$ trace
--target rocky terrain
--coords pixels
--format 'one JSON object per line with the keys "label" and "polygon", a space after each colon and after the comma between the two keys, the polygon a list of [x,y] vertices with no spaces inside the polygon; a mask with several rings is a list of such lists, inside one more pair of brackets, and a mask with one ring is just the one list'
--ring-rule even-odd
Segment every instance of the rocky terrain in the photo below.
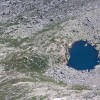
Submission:
{"label": "rocky terrain", "polygon": [[[83,71],[78,71],[72,68],[70,68],[66,65],[70,56],[68,51],[72,44],[73,43],[78,40],[86,40],[90,43],[96,47],[96,49],[100,51],[100,7],[100,0],[0,0],[0,100],[100,100],[100,64],[94,67],[96,68],[88,72],[87,70]],[[100,58],[100,52],[99,53]]]}

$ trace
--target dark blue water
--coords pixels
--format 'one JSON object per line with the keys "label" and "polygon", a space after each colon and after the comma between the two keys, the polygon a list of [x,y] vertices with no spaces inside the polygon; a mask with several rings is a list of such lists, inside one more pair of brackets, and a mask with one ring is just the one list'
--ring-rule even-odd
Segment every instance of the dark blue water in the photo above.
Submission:
{"label": "dark blue water", "polygon": [[76,42],[75,42],[69,50],[70,56],[70,58],[67,65],[70,67],[72,67],[77,70],[86,70],[91,71],[89,70],[94,69],[94,66],[99,64],[98,60],[99,62],[98,53],[99,53],[95,48],[95,47],[90,44],[86,41],[81,40]]}

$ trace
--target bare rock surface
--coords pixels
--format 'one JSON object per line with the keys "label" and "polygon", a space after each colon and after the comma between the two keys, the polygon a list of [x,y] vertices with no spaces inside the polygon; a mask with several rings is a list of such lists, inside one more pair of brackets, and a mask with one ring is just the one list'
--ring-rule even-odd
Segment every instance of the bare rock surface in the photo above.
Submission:
{"label": "bare rock surface", "polygon": [[100,56],[100,0],[0,0],[0,100],[100,100],[100,64],[94,67],[96,68],[88,72],[87,70],[83,71],[78,71],[65,65],[68,61],[69,57],[69,49],[74,42],[80,40],[86,40],[93,45],[94,45],[99,52],[99,58]]}

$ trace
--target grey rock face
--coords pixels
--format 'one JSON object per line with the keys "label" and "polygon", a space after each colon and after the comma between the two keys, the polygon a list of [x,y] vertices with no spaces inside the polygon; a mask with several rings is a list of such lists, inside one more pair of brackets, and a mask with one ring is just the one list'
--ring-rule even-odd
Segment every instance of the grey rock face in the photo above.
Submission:
{"label": "grey rock face", "polygon": [[76,10],[80,10],[82,7],[86,6],[89,2],[93,2],[93,0],[50,0],[52,1],[46,0],[9,0],[5,1],[7,0],[4,0],[0,1],[0,17],[1,17],[0,21],[4,20],[7,19],[5,20],[13,19],[19,17],[23,17],[19,20],[24,20],[23,16],[24,17],[25,17],[28,22],[35,24],[40,22],[41,21],[45,20],[50,22],[51,18],[52,19],[55,21],[62,20],[67,17],[68,13],[73,12]]}

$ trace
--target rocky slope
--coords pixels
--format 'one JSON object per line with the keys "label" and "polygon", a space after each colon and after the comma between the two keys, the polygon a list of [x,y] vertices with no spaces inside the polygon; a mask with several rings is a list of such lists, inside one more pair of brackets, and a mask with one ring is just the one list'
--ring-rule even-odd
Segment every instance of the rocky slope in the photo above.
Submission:
{"label": "rocky slope", "polygon": [[[76,71],[75,69],[69,68],[66,64],[68,60],[69,56],[68,47],[69,49],[72,43],[78,40],[88,40],[91,44],[96,46],[96,49],[100,51],[100,22],[100,1],[98,0],[1,0],[0,3],[0,100],[100,100],[100,83],[99,85],[100,77],[100,65],[97,65],[95,69],[91,70],[90,72],[86,71]],[[99,51],[99,57],[100,53]]]}

